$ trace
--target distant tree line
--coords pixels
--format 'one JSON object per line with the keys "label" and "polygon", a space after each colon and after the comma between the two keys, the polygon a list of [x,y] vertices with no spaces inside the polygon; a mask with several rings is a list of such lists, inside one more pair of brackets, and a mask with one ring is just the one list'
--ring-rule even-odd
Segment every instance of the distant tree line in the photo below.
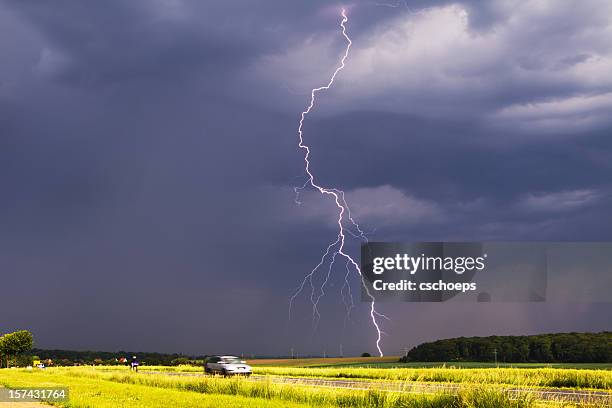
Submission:
{"label": "distant tree line", "polygon": [[32,353],[36,355],[39,359],[44,361],[51,360],[52,365],[59,366],[86,365],[117,365],[126,364],[120,359],[125,358],[130,361],[132,356],[136,356],[141,364],[150,365],[182,365],[186,364],[195,365],[202,365],[206,356],[188,356],[181,354],[169,354],[149,352],[120,351],[116,352],[100,351],[84,351],[62,350],[32,349]]}
{"label": "distant tree line", "polygon": [[495,361],[513,363],[531,362],[550,363],[612,363],[612,332],[601,332],[599,333],[562,333],[521,336],[463,337],[440,340],[421,344],[411,349],[400,361],[405,362],[417,361],[422,362],[467,361],[478,362],[488,362]]}
{"label": "distant tree line", "polygon": [[0,368],[15,365],[27,365],[31,364],[31,356],[24,356],[23,353],[27,352],[33,347],[33,336],[28,330],[21,330],[14,332],[5,334],[0,336]]}

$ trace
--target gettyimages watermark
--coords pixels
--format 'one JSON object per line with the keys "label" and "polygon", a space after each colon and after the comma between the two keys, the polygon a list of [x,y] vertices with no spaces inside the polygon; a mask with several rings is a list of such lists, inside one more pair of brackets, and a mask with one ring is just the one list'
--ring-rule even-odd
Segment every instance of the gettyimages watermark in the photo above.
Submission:
{"label": "gettyimages watermark", "polygon": [[611,302],[612,294],[606,289],[612,286],[612,242],[441,242],[395,243],[372,242],[361,246],[361,265],[364,282],[362,289],[362,300],[371,301],[368,292],[379,301],[434,302],[451,301],[484,302]]}

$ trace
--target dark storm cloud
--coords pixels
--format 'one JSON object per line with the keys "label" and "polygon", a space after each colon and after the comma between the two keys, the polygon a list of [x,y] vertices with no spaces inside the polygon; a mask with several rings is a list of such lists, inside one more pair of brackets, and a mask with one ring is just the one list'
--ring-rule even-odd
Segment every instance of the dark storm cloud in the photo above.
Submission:
{"label": "dark storm cloud", "polygon": [[65,0],[52,4],[34,1],[9,1],[13,14],[28,21],[44,38],[49,50],[41,56],[41,64],[61,65],[61,69],[54,74],[60,79],[85,85],[92,82],[137,81],[148,79],[179,81],[185,75],[225,75],[243,67],[251,59],[266,52],[271,52],[286,44],[288,37],[301,38],[309,35],[313,20],[318,18],[318,13],[324,1],[290,5],[282,2],[256,1],[241,1],[229,3],[220,1],[205,2],[174,0],[140,0],[128,2],[114,0],[103,3],[92,1],[77,2]]}
{"label": "dark storm cloud", "polygon": [[[0,53],[10,57],[0,67],[0,184],[4,199],[0,204],[0,256],[6,289],[0,301],[0,329],[32,328],[41,347],[53,347],[282,354],[293,345],[302,352],[333,352],[342,341],[346,353],[372,352],[373,331],[361,304],[346,323],[340,292],[345,265],[339,265],[320,308],[324,313],[318,331],[313,331],[308,294],[296,304],[292,322],[287,324],[288,298],[306,272],[320,259],[321,251],[334,236],[333,205],[306,191],[302,207],[294,204],[293,186],[303,183],[302,152],[296,148],[296,124],[311,87],[320,84],[336,64],[342,45],[338,30],[338,4],[326,2],[216,1],[7,1],[0,4]],[[611,202],[612,146],[609,122],[600,119],[608,104],[606,39],[582,38],[586,27],[596,32],[608,23],[589,3],[569,18],[565,10],[523,11],[516,15],[541,21],[535,33],[493,38],[491,44],[504,44],[506,55],[485,60],[500,49],[483,49],[480,62],[471,64],[440,47],[440,58],[418,64],[389,63],[395,69],[373,94],[366,89],[371,79],[362,61],[380,33],[403,33],[401,22],[425,16],[453,21],[463,8],[468,14],[468,43],[508,23],[512,8],[505,2],[407,2],[409,7],[383,7],[364,1],[350,6],[349,31],[356,41],[346,70],[306,123],[306,138],[313,145],[312,165],[323,184],[344,187],[356,214],[377,240],[492,239],[610,240],[612,233]],[[383,347],[391,354],[406,345],[440,336],[490,334],[501,314],[508,318],[501,334],[606,329],[609,305],[571,307],[507,305],[483,308],[467,306],[450,311],[442,305],[384,305],[392,318]],[[460,78],[460,86],[429,84],[418,76],[454,65],[439,78]],[[444,25],[431,28],[431,36],[444,35]],[[542,51],[562,43],[569,51]],[[211,328],[228,334],[222,338],[211,337]],[[461,316],[479,315],[467,325]],[[252,332],[272,334],[254,340]],[[28,298],[27,306],[9,307]],[[514,75],[520,68],[530,80]]]}
{"label": "dark storm cloud", "polygon": [[[53,75],[59,79],[82,85],[123,81],[139,81],[145,79],[180,81],[182,77],[211,72],[218,74],[242,63],[258,51],[251,31],[238,24],[224,29],[214,25],[215,15],[199,13],[197,20],[188,6],[183,7],[181,3],[137,1],[133,2],[112,1],[103,3],[62,1],[54,3],[28,2],[12,2],[18,16],[31,22],[44,38],[48,49],[42,56],[40,65],[61,65]],[[231,25],[231,21],[225,15],[220,24]],[[53,67],[41,67],[49,70]]]}

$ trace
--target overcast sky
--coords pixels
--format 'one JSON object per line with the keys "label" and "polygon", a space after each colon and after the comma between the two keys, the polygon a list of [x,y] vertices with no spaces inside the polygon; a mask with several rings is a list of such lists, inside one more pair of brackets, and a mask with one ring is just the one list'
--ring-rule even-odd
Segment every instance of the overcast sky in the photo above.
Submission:
{"label": "overcast sky", "polygon": [[[346,269],[338,263],[320,306],[322,320],[313,328],[308,292],[299,297],[288,322],[288,299],[335,235],[333,202],[307,190],[296,206],[293,188],[305,183],[303,152],[297,146],[298,115],[307,106],[311,88],[323,85],[335,68],[346,45],[339,31],[341,3],[318,1],[209,1],[163,0],[54,1],[0,0],[0,265],[1,271],[0,332],[31,328],[38,347],[113,350],[123,349],[194,353],[288,354],[291,346],[300,353],[337,354],[341,342],[346,354],[374,351],[375,336],[364,304],[358,303],[347,320],[340,292]],[[345,189],[353,214],[372,239],[380,241],[470,240],[541,240],[574,241],[612,240],[612,4],[609,0],[427,1],[380,1],[345,3],[353,46],[345,68],[308,118],[303,133],[312,150],[312,167],[321,185]],[[610,330],[611,304],[405,304],[380,305],[392,321],[384,322],[383,350],[390,355],[426,340],[455,336]],[[358,257],[356,241],[348,249]],[[352,288],[358,294],[358,282],[353,275]]]}

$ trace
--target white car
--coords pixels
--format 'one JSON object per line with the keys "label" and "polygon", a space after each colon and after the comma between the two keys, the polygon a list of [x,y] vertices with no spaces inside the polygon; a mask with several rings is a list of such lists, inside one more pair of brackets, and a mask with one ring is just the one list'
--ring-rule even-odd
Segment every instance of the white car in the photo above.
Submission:
{"label": "white car", "polygon": [[204,366],[205,372],[209,374],[220,374],[225,376],[234,375],[244,375],[248,376],[252,374],[252,370],[250,366],[246,364],[246,362],[235,356],[213,356],[207,360]]}

